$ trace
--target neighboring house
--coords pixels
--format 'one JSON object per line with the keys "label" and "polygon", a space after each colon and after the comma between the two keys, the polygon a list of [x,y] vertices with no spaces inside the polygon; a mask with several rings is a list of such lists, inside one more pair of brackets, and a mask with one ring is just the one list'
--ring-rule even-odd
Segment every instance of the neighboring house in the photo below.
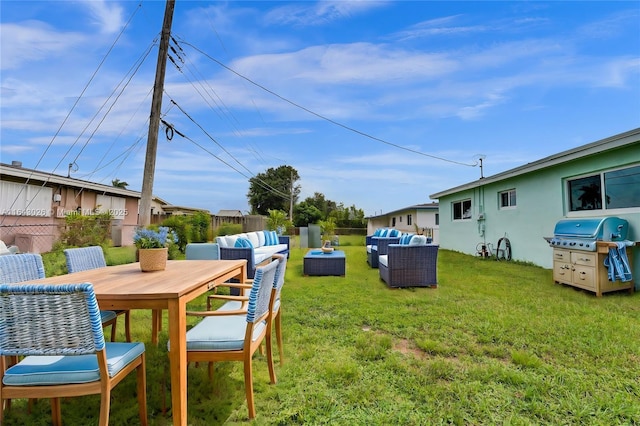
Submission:
{"label": "neighboring house", "polygon": [[170,216],[181,216],[190,215],[201,211],[210,215],[209,211],[204,209],[189,207],[172,205],[168,202],[156,196],[153,196],[151,202],[151,224],[159,224]]}
{"label": "neighboring house", "polygon": [[114,219],[112,227],[112,239],[115,245],[130,245],[138,217],[139,192],[116,187],[48,173],[22,167],[21,163],[14,161],[11,165],[0,163],[0,239],[6,242],[18,246],[21,252],[33,252],[38,253],[50,251],[54,242],[58,239],[60,226],[64,224],[66,215],[76,213],[89,214],[109,211]]}
{"label": "neighboring house", "polygon": [[220,225],[229,223],[232,224],[244,224],[244,216],[240,210],[220,210],[213,218],[213,229],[216,229],[220,227]]}
{"label": "neighboring house", "polygon": [[[513,259],[531,262],[546,268],[552,268],[552,249],[542,237],[552,237],[555,224],[562,218],[617,216],[629,221],[628,240],[640,241],[640,128],[550,156],[504,172],[434,194],[429,197],[439,200],[440,212],[440,247],[475,255],[479,243],[491,244],[495,248],[499,239],[506,236],[510,240]],[[640,282],[640,246],[637,246],[633,256],[635,286]]]}
{"label": "neighboring house", "polygon": [[376,216],[368,217],[367,234],[370,235],[378,228],[386,228],[393,227],[403,232],[407,232],[423,234],[432,238],[435,244],[439,244],[439,204],[435,202],[425,204],[420,204],[404,208]]}

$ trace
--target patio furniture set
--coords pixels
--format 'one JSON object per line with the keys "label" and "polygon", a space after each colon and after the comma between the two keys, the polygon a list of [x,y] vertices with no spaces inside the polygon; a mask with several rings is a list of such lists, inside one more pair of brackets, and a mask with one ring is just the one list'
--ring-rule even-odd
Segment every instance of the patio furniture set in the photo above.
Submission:
{"label": "patio furniture set", "polygon": [[[107,326],[103,312],[121,313],[128,319],[130,309],[169,310],[169,354],[173,425],[187,425],[187,362],[192,361],[212,361],[231,360],[244,361],[246,396],[250,418],[255,417],[251,364],[251,355],[265,341],[271,382],[276,383],[271,346],[272,330],[274,326],[282,364],[283,358],[280,311],[280,291],[284,283],[286,256],[276,255],[255,270],[253,281],[247,279],[247,262],[243,260],[201,260],[169,261],[165,270],[144,274],[137,263],[103,267],[104,255],[97,256],[98,247],[67,255],[67,263],[84,253],[86,264],[66,275],[46,278],[40,254],[19,254],[0,257],[0,424],[12,398],[51,398],[53,425],[61,424],[60,398],[85,394],[102,394],[99,425],[106,426],[109,422],[109,391],[131,372],[137,371],[140,424],[147,424],[145,358],[144,343],[130,342],[127,320],[127,342],[105,342],[102,328]],[[222,284],[243,288],[239,296],[211,295],[207,298],[227,297],[226,303],[218,310],[203,312],[187,312],[186,303]],[[218,247],[210,245],[190,247],[191,259],[209,259],[218,257]],[[187,332],[186,315],[201,315],[204,319]],[[157,344],[157,328],[154,320],[151,343]],[[115,327],[115,321],[108,324]]]}

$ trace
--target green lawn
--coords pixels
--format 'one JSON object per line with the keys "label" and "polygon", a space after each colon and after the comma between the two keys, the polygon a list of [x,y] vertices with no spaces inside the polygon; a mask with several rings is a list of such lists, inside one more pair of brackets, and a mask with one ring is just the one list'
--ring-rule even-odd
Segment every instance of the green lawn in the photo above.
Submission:
{"label": "green lawn", "polygon": [[[257,417],[253,424],[426,425],[440,424],[585,425],[627,425],[640,423],[640,295],[623,292],[597,298],[592,294],[553,283],[551,271],[532,266],[482,259],[441,249],[438,262],[439,288],[389,290],[365,261],[364,237],[340,237],[347,255],[347,277],[303,277],[302,258],[307,250],[292,247],[283,294],[283,324],[285,343],[285,365],[277,365],[278,383],[270,386],[264,357],[258,354],[253,364]],[[190,426],[248,423],[241,363],[219,363],[212,384],[208,380],[205,367],[188,367],[188,416]],[[146,342],[149,418],[150,425],[171,425],[169,383],[165,325],[158,348],[150,345],[150,312],[133,311],[133,338]],[[111,404],[111,425],[137,424],[134,375],[116,387]],[[66,399],[63,403],[63,416],[68,425],[97,425],[99,397]],[[49,403],[40,400],[28,414],[25,401],[15,401],[5,419],[5,425],[49,425]],[[204,305],[201,297],[192,308]]]}

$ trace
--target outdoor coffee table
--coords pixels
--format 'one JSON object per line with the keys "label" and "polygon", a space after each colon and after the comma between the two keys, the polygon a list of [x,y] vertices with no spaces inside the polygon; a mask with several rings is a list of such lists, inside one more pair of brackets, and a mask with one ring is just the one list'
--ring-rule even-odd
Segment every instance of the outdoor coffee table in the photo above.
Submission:
{"label": "outdoor coffee table", "polygon": [[345,276],[346,266],[346,260],[344,251],[336,250],[330,253],[324,253],[319,249],[312,249],[304,256],[303,263],[303,272],[305,276],[327,276],[331,275],[340,276]]}

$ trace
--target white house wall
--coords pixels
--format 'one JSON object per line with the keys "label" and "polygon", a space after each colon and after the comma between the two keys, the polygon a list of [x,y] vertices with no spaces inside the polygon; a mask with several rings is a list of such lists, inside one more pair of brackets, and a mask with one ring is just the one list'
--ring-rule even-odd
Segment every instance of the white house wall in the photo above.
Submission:
{"label": "white house wall", "polygon": [[[475,255],[478,243],[487,242],[495,248],[499,238],[506,236],[511,242],[513,259],[527,261],[546,268],[552,268],[552,250],[543,238],[553,236],[554,227],[557,221],[565,217],[588,216],[594,217],[605,216],[616,216],[629,220],[629,230],[628,239],[640,242],[640,208],[575,212],[567,212],[566,191],[565,179],[620,167],[640,164],[640,143],[610,152],[604,153],[506,179],[475,188],[444,196],[439,199],[440,217],[440,247]],[[472,219],[452,221],[452,203],[468,198],[472,199]],[[516,208],[499,209],[498,193],[510,189],[516,189]],[[636,247],[633,258],[636,287],[640,281],[640,247]],[[480,212],[484,212],[485,220],[478,220]],[[484,222],[484,234],[482,229]]]}

